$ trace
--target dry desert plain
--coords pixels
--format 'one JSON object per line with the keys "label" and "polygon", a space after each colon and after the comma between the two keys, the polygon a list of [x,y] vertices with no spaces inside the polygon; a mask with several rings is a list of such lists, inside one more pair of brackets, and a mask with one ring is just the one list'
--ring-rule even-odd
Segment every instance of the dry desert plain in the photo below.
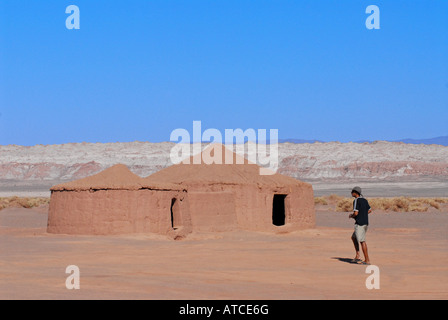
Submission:
{"label": "dry desert plain", "polygon": [[[354,184],[363,186],[366,197],[448,197],[448,147],[436,145],[417,145],[379,141],[372,143],[349,143],[279,144],[279,172],[312,183],[316,200],[316,228],[291,232],[266,233],[241,231],[207,234],[192,234],[180,241],[154,235],[94,236],[71,236],[46,233],[48,205],[34,208],[6,208],[0,211],[0,299],[448,299],[448,203],[441,203],[438,207],[415,203],[405,208],[410,212],[376,209],[371,215],[367,240],[371,261],[380,271],[380,289],[366,289],[366,266],[349,263],[355,254],[350,238],[354,222],[333,203],[319,197],[334,194],[344,197]],[[169,152],[173,143],[127,143],[93,144],[89,143],[25,147],[21,146],[0,146],[0,196],[48,197],[51,185],[89,176],[118,163],[126,164],[134,173],[144,177],[170,165]],[[80,290],[66,290],[66,268],[71,264],[80,268]],[[349,210],[346,203],[341,210]]]}
{"label": "dry desert plain", "polygon": [[[48,205],[35,208],[8,208],[0,211],[0,299],[229,299],[272,300],[311,299],[448,299],[448,290],[448,204],[442,204],[439,209],[431,207],[425,212],[399,212],[376,210],[371,214],[367,242],[372,263],[380,268],[380,289],[366,289],[366,266],[350,263],[354,250],[350,239],[353,223],[345,212],[337,212],[334,204],[316,205],[316,228],[286,233],[270,233],[239,231],[232,232],[192,234],[185,239],[178,241],[154,235],[94,236],[72,236],[48,234],[46,230]],[[70,265],[77,265],[80,271],[80,290],[66,289],[66,268]]]}

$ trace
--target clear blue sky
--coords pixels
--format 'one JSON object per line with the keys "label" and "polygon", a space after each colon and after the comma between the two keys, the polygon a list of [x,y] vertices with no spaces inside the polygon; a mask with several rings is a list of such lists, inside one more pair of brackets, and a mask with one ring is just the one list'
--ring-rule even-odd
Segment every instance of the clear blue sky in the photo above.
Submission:
{"label": "clear blue sky", "polygon": [[[87,0],[0,0],[0,144],[26,145],[83,142],[169,141],[172,130],[179,128],[192,129],[192,120],[200,120],[204,128],[279,129],[279,139],[293,138],[350,141],[432,137],[448,135],[448,0],[385,1],[346,0],[342,1],[256,0]],[[375,3],[380,9],[380,30],[367,30],[365,7]],[[80,8],[80,30],[67,30],[65,8],[72,3]]]}

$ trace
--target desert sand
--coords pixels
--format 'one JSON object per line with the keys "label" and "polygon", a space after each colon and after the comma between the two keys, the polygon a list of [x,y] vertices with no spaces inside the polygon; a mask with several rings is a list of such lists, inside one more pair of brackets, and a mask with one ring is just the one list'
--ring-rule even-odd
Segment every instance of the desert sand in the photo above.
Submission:
{"label": "desert sand", "polygon": [[[350,238],[354,224],[347,214],[317,207],[316,228],[284,233],[237,231],[217,233],[194,233],[179,242],[160,235],[82,236],[54,235],[46,233],[48,206],[32,209],[11,208],[0,211],[0,299],[267,299],[271,300],[310,299],[448,299],[448,235],[446,231],[448,212],[432,209],[427,212],[374,212],[370,217],[370,226],[367,238],[371,260],[380,269],[380,289],[367,289],[365,283],[367,278],[366,267],[348,262],[355,255]],[[68,276],[65,272],[68,265],[77,265],[80,270],[80,290],[68,290],[64,284]]]}

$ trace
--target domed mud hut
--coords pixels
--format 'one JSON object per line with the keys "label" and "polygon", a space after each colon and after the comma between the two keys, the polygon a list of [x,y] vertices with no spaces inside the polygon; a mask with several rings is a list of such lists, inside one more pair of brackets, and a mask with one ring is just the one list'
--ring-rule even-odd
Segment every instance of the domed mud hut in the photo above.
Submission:
{"label": "domed mud hut", "polygon": [[[216,144],[208,147],[201,153],[153,174],[146,178],[142,178],[134,174],[125,165],[116,165],[96,175],[75,181],[51,187],[51,197],[48,224],[48,233],[107,235],[117,234],[148,233],[164,234],[174,237],[182,237],[192,232],[215,232],[239,230],[245,230],[275,232],[280,230],[284,232],[315,227],[314,194],[310,184],[280,174],[260,175],[260,166],[250,162],[221,145]],[[211,156],[222,161],[206,164],[202,159]]]}

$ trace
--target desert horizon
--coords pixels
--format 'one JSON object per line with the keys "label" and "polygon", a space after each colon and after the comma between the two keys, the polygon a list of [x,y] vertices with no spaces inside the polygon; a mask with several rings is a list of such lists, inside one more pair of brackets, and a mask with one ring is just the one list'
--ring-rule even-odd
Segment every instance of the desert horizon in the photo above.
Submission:
{"label": "desert horizon", "polygon": [[[448,184],[448,147],[437,145],[418,145],[393,142],[361,143],[342,143],[331,142],[327,143],[302,144],[278,143],[278,172],[312,184],[316,195],[328,195],[332,194],[345,195],[354,184],[364,184],[367,196],[417,196],[440,197],[447,196]],[[131,143],[86,143],[28,147],[12,146],[0,146],[0,196],[50,196],[49,189],[54,185],[94,174],[120,163],[128,166],[130,170],[142,178],[171,165],[170,151],[176,143],[129,142]],[[249,151],[246,142],[245,157]],[[202,143],[204,149],[209,143]]]}

